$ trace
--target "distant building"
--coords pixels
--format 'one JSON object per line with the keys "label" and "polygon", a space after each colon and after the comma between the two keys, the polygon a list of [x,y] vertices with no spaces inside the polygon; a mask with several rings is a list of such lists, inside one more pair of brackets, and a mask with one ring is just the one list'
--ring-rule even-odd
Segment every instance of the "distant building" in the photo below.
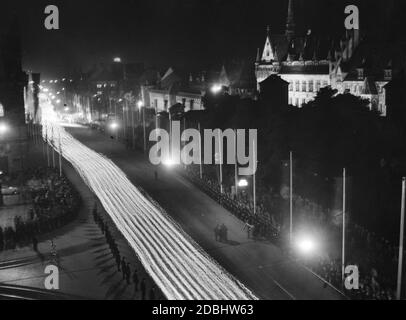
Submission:
{"label": "distant building", "polygon": [[173,68],[169,68],[162,77],[158,80],[156,85],[148,89],[149,96],[148,99],[149,103],[149,107],[155,109],[157,113],[164,112],[168,112],[170,108],[176,104],[180,104],[183,105],[185,112],[190,111],[203,110],[202,99],[204,92],[190,86],[182,75],[176,72]]}
{"label": "distant building", "polygon": [[28,73],[28,84],[25,90],[25,110],[28,121],[40,122],[39,100],[40,86],[40,73]]}
{"label": "distant building", "polygon": [[3,173],[9,173],[23,170],[26,159],[27,146],[27,130],[25,121],[24,91],[27,84],[27,74],[22,71],[22,55],[19,28],[16,21],[11,26],[9,32],[0,38],[0,170]]}
{"label": "distant building", "polygon": [[276,74],[289,83],[289,104],[299,107],[311,100],[313,100],[321,88],[329,86],[341,93],[347,92],[370,100],[370,109],[380,112],[382,116],[386,116],[386,103],[384,86],[392,79],[392,62],[383,52],[382,47],[378,44],[361,41],[359,31],[347,32],[343,39],[325,39],[315,36],[310,29],[305,36],[296,35],[294,13],[294,0],[289,0],[287,21],[285,34],[279,35],[272,34],[269,26],[262,55],[258,48],[255,69],[258,91],[260,88],[259,84],[271,75]]}
{"label": "distant building", "polygon": [[289,83],[283,80],[280,76],[276,75],[272,75],[260,83],[260,100],[267,104],[271,109],[275,110],[284,107],[288,106],[288,91]]}

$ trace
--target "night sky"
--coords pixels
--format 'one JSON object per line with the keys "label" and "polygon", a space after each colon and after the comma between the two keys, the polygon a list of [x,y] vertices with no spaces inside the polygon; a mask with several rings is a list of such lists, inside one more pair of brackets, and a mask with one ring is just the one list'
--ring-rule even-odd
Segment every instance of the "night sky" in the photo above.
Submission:
{"label": "night sky", "polygon": [[[221,63],[232,58],[255,59],[256,47],[263,47],[266,25],[270,25],[271,32],[278,33],[284,32],[287,9],[287,0],[116,0],[83,0],[45,1],[41,0],[21,1],[2,0],[0,28],[4,31],[7,20],[15,13],[19,16],[22,27],[24,68],[42,73],[46,76],[58,76],[81,67],[85,70],[94,63],[111,60],[115,56],[120,56],[125,61],[133,62],[142,61],[148,66],[164,67],[170,65],[189,66],[193,68]],[[376,1],[368,0],[349,1],[339,0],[295,0],[295,7],[298,33],[311,28],[317,33],[328,34],[343,34],[344,8],[346,4],[361,4],[361,21],[367,28],[379,30],[381,25],[378,19],[384,19],[385,14],[390,17],[391,25],[396,25],[396,17],[393,12],[404,15],[404,11],[394,10],[392,2],[399,2],[403,10],[405,1],[397,0]],[[48,31],[43,26],[45,15],[43,11],[47,4],[56,4],[60,11],[60,31]]]}

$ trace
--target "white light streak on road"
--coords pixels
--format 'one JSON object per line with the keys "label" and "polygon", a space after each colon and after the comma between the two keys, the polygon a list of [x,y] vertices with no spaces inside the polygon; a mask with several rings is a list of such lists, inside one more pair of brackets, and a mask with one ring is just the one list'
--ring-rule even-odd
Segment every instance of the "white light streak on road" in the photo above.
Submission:
{"label": "white light streak on road", "polygon": [[[63,157],[69,161],[100,200],[104,208],[120,231],[134,250],[144,267],[167,298],[171,300],[182,300],[186,299],[201,300],[240,300],[257,299],[253,293],[218,264],[196,243],[187,235],[167,213],[160,209],[142,194],[129,180],[124,173],[109,159],[85,146],[74,138],[55,122],[47,123],[48,139],[52,140],[51,127],[57,140],[60,135]],[[59,142],[55,140],[54,147],[58,149]]]}

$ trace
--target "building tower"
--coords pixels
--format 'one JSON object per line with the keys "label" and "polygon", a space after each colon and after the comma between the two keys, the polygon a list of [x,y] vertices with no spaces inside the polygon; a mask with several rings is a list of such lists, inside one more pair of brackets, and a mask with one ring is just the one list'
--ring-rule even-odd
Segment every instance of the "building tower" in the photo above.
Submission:
{"label": "building tower", "polygon": [[289,0],[288,5],[288,11],[286,27],[286,35],[289,43],[294,37],[295,35],[295,26],[294,15],[293,0]]}

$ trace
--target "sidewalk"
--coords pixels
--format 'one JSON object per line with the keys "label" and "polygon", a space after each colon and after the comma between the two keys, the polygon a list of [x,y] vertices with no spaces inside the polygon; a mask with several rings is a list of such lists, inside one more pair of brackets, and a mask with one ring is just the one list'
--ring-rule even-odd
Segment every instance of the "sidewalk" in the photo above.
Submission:
{"label": "sidewalk", "polygon": [[[50,262],[51,245],[49,240],[53,240],[59,257],[60,285],[60,292],[88,299],[140,299],[140,290],[136,295],[133,284],[128,285],[122,278],[122,274],[117,271],[117,266],[103,235],[93,220],[91,212],[95,202],[94,196],[70,164],[64,161],[63,166],[65,174],[81,195],[83,202],[78,218],[72,223],[52,233],[39,237],[39,254],[35,253],[31,247],[17,248],[19,249],[0,252],[0,284],[9,284],[44,289],[45,268]],[[102,215],[109,225],[110,230],[117,242],[121,255],[126,257],[131,266],[131,270],[137,269],[140,280],[145,277],[147,284],[147,298],[151,282],[131,249],[121,235],[114,227],[103,211]],[[40,150],[31,150],[30,166],[44,166]],[[102,209],[102,205],[98,204],[99,213]]]}

